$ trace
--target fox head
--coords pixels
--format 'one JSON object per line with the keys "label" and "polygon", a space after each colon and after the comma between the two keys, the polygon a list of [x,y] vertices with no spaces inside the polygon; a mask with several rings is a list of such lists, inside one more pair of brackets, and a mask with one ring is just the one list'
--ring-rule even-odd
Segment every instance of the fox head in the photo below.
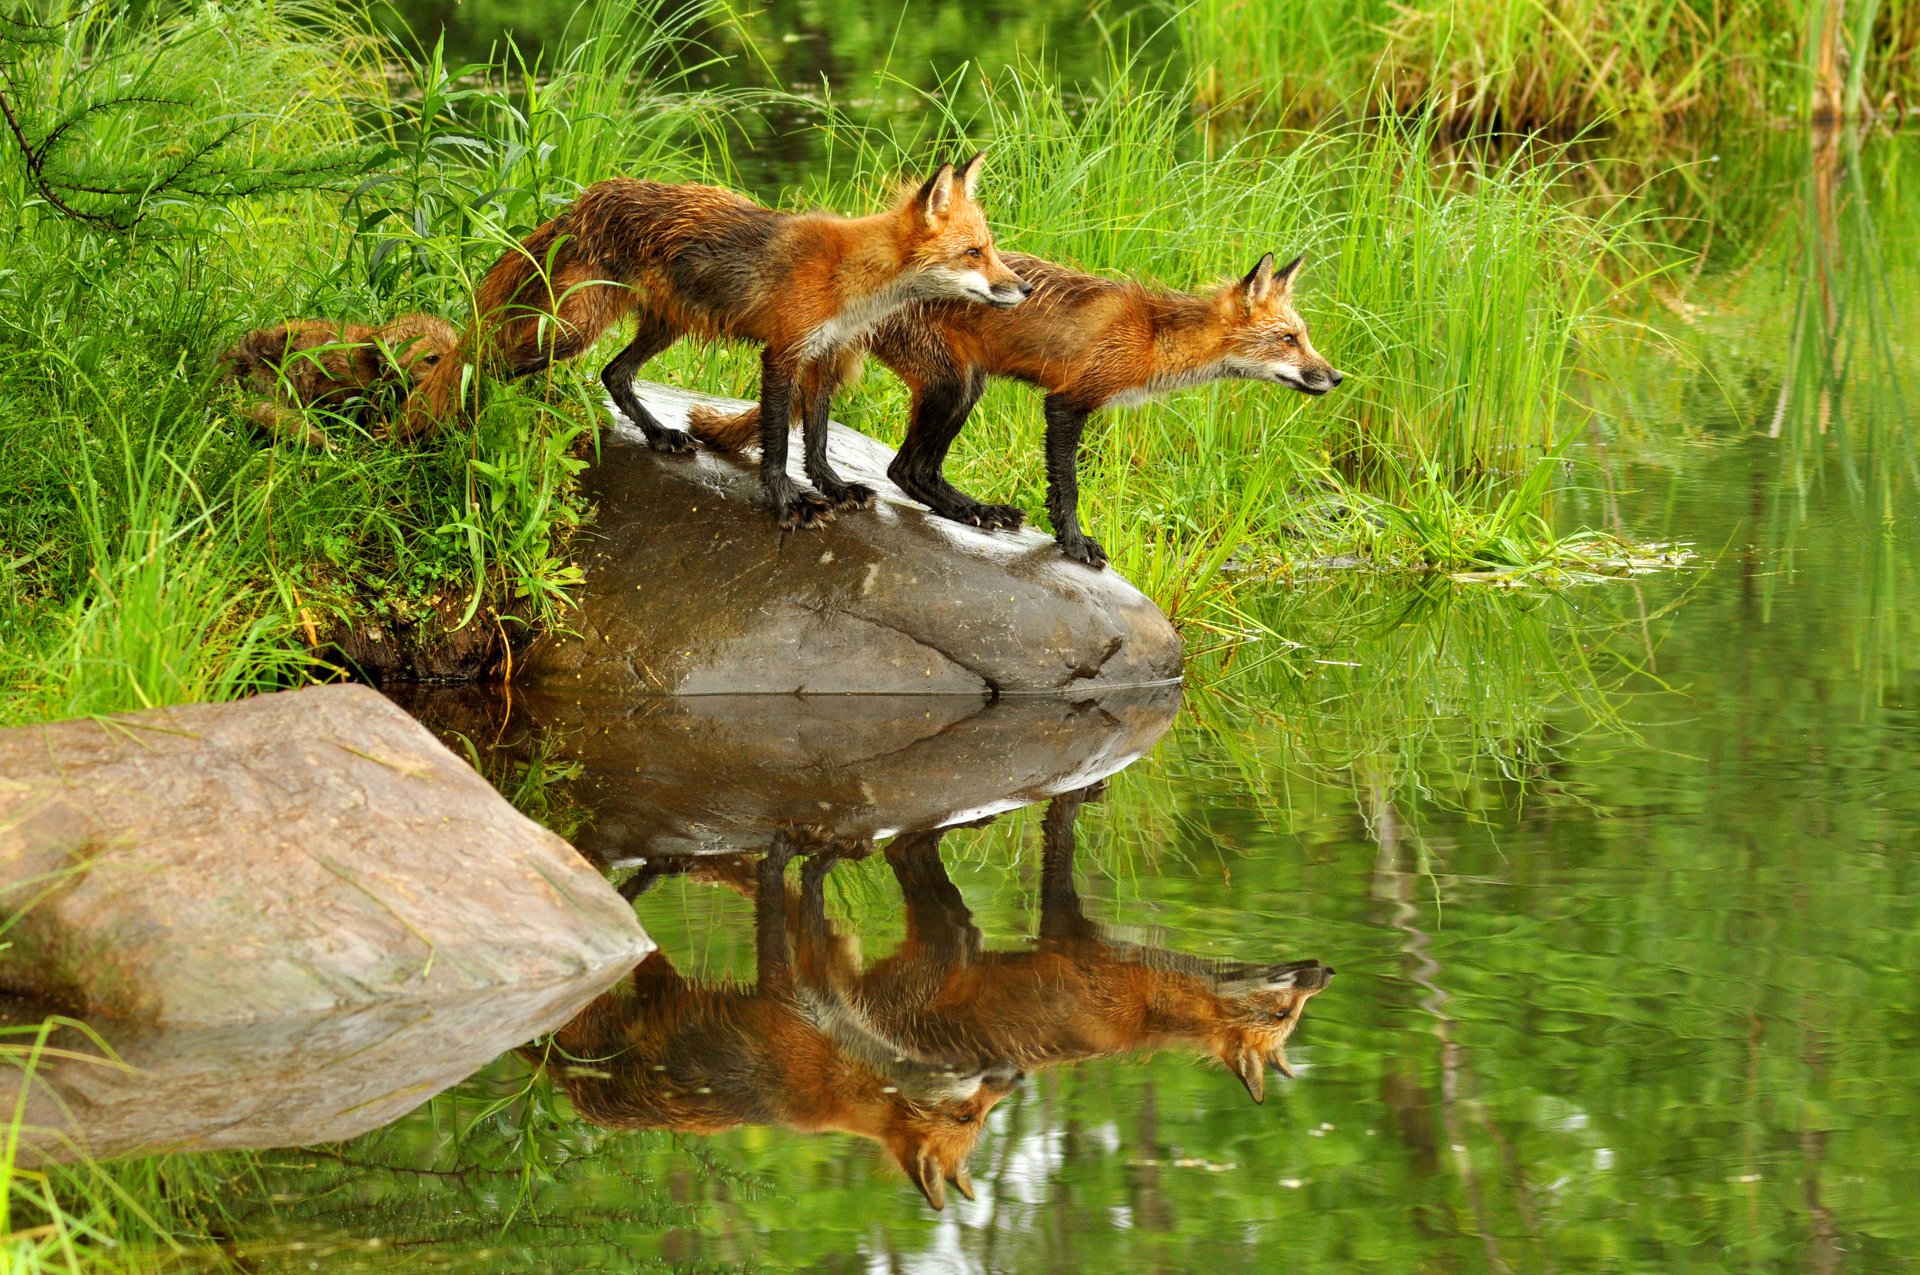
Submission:
{"label": "fox head", "polygon": [[1244,279],[1223,288],[1215,299],[1222,310],[1226,332],[1224,362],[1231,376],[1280,383],[1314,396],[1325,394],[1344,379],[1311,345],[1306,325],[1292,305],[1292,284],[1304,260],[1303,254],[1276,271],[1273,254],[1266,253]]}
{"label": "fox head", "polygon": [[894,1097],[882,1140],[898,1165],[936,1211],[945,1208],[945,1184],[950,1182],[962,1196],[972,1201],[975,1191],[965,1163],[978,1141],[987,1113],[1025,1077],[1010,1064],[997,1063],[973,1072],[947,1073],[901,1082]]}
{"label": "fox head", "polygon": [[1270,966],[1245,966],[1223,971],[1215,976],[1215,989],[1228,1008],[1210,1044],[1222,1063],[1239,1078],[1256,1104],[1265,1102],[1265,1068],[1271,1066],[1289,1078],[1293,1075],[1283,1049],[1297,1023],[1306,1001],[1326,987],[1335,970],[1311,960]]}
{"label": "fox head", "polygon": [[949,299],[985,303],[1004,308],[1020,304],[1033,290],[1001,261],[995,250],[993,236],[974,194],[984,158],[983,150],[956,169],[946,163],[908,199],[902,211],[914,290],[919,300]]}
{"label": "fox head", "polygon": [[402,316],[377,329],[372,338],[376,346],[409,386],[416,384],[455,350],[459,339],[458,331],[443,319],[424,313],[411,313]]}

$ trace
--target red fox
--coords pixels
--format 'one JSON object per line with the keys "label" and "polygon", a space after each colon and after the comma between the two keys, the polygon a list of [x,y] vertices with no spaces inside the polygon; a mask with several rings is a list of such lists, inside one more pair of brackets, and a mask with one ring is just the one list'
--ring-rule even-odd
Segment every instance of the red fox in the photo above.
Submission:
{"label": "red fox", "polygon": [[792,842],[776,836],[773,850],[731,886],[756,898],[757,985],[701,985],[679,976],[663,953],[653,953],[633,972],[629,985],[604,994],[555,1034],[545,1060],[581,1117],[609,1127],[714,1133],[746,1124],[781,1124],[804,1131],[844,1131],[882,1143],[935,1210],[944,1207],[947,1182],[970,1200],[975,1193],[966,1165],[988,1111],[1023,1079],[1010,1063],[924,1056],[882,1033],[830,984],[811,977],[812,963],[794,964],[788,940],[784,877]]}
{"label": "red fox", "polygon": [[885,1034],[925,1053],[1001,1057],[1025,1071],[1127,1052],[1185,1048],[1211,1055],[1236,1075],[1256,1103],[1264,1102],[1266,1068],[1292,1076],[1284,1048],[1307,1001],[1327,986],[1335,971],[1315,960],[1260,965],[1221,961],[1115,940],[1084,916],[1074,883],[1074,828],[1086,790],[1054,798],[1044,818],[1041,912],[1037,948],[1006,951],[983,950],[979,931],[939,859],[940,832],[901,834],[885,850],[907,903],[907,936],[897,952],[862,972],[841,970],[849,999]]}
{"label": "red fox", "polygon": [[303,410],[321,409],[337,411],[354,407],[363,426],[388,417],[421,377],[428,374],[457,346],[458,334],[452,326],[435,316],[413,312],[379,327],[308,319],[250,331],[222,356],[224,374],[262,396],[245,414],[269,435],[325,448],[328,439],[305,419]]}
{"label": "red fox", "polygon": [[[1033,290],[1025,304],[1006,313],[934,301],[897,313],[831,363],[821,365],[803,392],[807,412],[856,369],[862,353],[871,353],[905,382],[913,397],[908,433],[888,475],[904,492],[944,517],[987,528],[1012,529],[1024,519],[1018,507],[980,503],[948,483],[942,472],[946,453],[993,375],[1022,380],[1045,392],[1047,507],[1059,545],[1068,556],[1093,566],[1105,565],[1105,550],[1081,531],[1078,520],[1077,457],[1087,416],[1105,407],[1136,404],[1170,391],[1224,378],[1276,382],[1317,397],[1341,383],[1343,376],[1315,351],[1291,297],[1302,256],[1277,269],[1267,253],[1243,279],[1200,295],[1152,289],[1137,283],[1099,277],[1024,254],[1007,253],[1004,260]],[[690,421],[695,437],[724,450],[740,450],[762,426],[759,408],[729,416],[705,409]]]}
{"label": "red fox", "polygon": [[[1001,262],[974,193],[984,154],[977,154],[957,169],[948,163],[890,211],[861,218],[775,212],[719,188],[616,178],[590,186],[564,214],[542,225],[488,271],[477,292],[474,319],[462,353],[507,379],[525,376],[584,351],[611,325],[631,313],[637,318],[634,339],[606,366],[601,380],[617,406],[660,451],[683,451],[692,445],[685,433],[662,427],[635,395],[634,380],[645,363],[686,333],[762,344],[761,404],[770,427],[761,431],[761,482],[783,527],[815,526],[838,508],[861,507],[872,500],[872,489],[842,481],[827,461],[826,394],[805,403],[805,470],[817,492],[800,489],[786,474],[787,430],[795,378],[820,360],[830,360],[897,310],[917,302],[941,299],[1006,308],[1020,305],[1031,289]],[[462,396],[463,359],[444,365],[409,405],[409,433],[428,427]]]}

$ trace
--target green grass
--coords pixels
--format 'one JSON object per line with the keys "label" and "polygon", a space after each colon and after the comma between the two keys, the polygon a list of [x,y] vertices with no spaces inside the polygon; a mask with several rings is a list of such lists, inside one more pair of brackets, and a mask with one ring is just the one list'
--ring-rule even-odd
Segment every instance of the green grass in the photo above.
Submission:
{"label": "green grass", "polygon": [[1176,19],[1183,47],[1201,76],[1201,99],[1309,119],[1341,112],[1435,112],[1452,130],[1577,131],[1605,122],[1654,127],[1740,116],[1761,119],[1809,112],[1820,86],[1837,114],[1901,113],[1920,88],[1920,7],[1900,0],[1732,3],[1727,0],[1417,0],[1403,5],[1381,0],[1309,3],[1304,0],[1197,0],[1180,8]]}
{"label": "green grass", "polygon": [[[0,443],[10,460],[0,492],[0,673],[10,686],[0,717],[16,720],[220,697],[334,672],[307,652],[315,639],[363,625],[429,634],[475,624],[510,638],[566,621],[570,539],[588,514],[575,491],[602,411],[593,375],[618,339],[543,380],[494,392],[475,430],[404,448],[336,422],[333,451],[262,447],[211,370],[213,355],[247,327],[299,314],[373,320],[418,307],[463,319],[479,277],[506,246],[562,207],[583,184],[621,172],[737,182],[734,152],[777,94],[691,90],[681,78],[695,18],[608,6],[583,11],[553,60],[449,66],[436,48],[395,51],[350,11],[243,3],[230,10],[86,10],[9,54],[9,89],[30,138],[77,120],[38,169],[9,152],[4,180],[9,267],[0,274]],[[1415,501],[1430,493],[1491,517],[1559,437],[1584,334],[1610,295],[1634,226],[1570,209],[1557,153],[1533,149],[1492,161],[1448,158],[1431,119],[1347,134],[1250,131],[1191,117],[1194,86],[1116,53],[1101,92],[1087,96],[1038,66],[1009,67],[909,118],[827,109],[809,140],[821,157],[799,189],[757,191],[766,200],[865,210],[937,153],[991,142],[986,194],[1003,243],[1100,269],[1197,287],[1243,272],[1263,251],[1309,252],[1303,301],[1319,344],[1351,375],[1337,396],[1315,403],[1254,387],[1219,387],[1104,419],[1087,449],[1085,518],[1118,564],[1187,627],[1238,632],[1240,586],[1301,558],[1353,550],[1382,565],[1474,566],[1379,527],[1322,518],[1329,501]],[[962,439],[955,473],[984,494],[1041,507],[1037,406],[1026,391],[1000,386]],[[649,372],[701,388],[753,393],[751,353],[684,344]],[[841,403],[843,417],[884,437],[898,436],[905,396],[876,374]],[[153,190],[104,199],[90,188],[133,189],[145,164]],[[1499,533],[1520,547],[1533,529],[1511,520]],[[1555,557],[1553,540],[1530,537],[1537,558]],[[130,96],[110,68],[141,73]],[[1418,465],[1438,482],[1401,482]]]}

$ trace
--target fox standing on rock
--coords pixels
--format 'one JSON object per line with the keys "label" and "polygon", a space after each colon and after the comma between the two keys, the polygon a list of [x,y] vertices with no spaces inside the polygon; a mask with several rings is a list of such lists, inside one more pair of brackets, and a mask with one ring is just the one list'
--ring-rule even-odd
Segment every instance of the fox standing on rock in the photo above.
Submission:
{"label": "fox standing on rock", "polygon": [[990,231],[973,194],[984,154],[976,154],[957,169],[949,163],[889,211],[860,218],[776,212],[715,187],[616,178],[586,188],[568,211],[541,226],[493,266],[480,285],[462,359],[444,363],[409,402],[407,434],[429,428],[463,397],[464,365],[476,359],[498,377],[523,377],[585,351],[609,326],[631,313],[637,319],[634,339],[606,366],[601,379],[618,407],[658,450],[681,451],[692,446],[686,434],[661,426],[634,393],[634,380],[646,362],[686,334],[754,341],[763,346],[761,402],[761,481],[783,527],[816,526],[836,508],[860,507],[872,500],[872,489],[842,481],[827,461],[827,394],[805,404],[805,471],[818,493],[799,488],[786,474],[787,432],[795,380],[821,360],[832,360],[896,311],[918,302],[945,300],[964,306],[1016,307],[1031,289],[997,257]]}
{"label": "fox standing on rock", "polygon": [[[863,353],[870,353],[905,382],[913,398],[908,432],[888,475],[906,494],[947,518],[991,529],[1015,529],[1025,516],[1017,507],[979,503],[947,482],[942,473],[945,456],[993,375],[1022,380],[1044,391],[1049,518],[1064,553],[1091,566],[1105,565],[1105,550],[1082,532],[1078,521],[1077,454],[1086,419],[1104,407],[1133,405],[1177,389],[1230,378],[1273,382],[1317,397],[1337,386],[1344,377],[1315,351],[1291,297],[1301,257],[1276,270],[1272,254],[1266,254],[1244,278],[1203,294],[1173,292],[1093,275],[1024,254],[1008,253],[1004,260],[1033,290],[1026,303],[1010,314],[936,301],[904,310],[877,327],[868,338],[816,371],[804,397],[823,399],[855,371]],[[764,426],[752,409],[733,415],[698,409],[690,420],[694,436],[722,450],[739,450]]]}

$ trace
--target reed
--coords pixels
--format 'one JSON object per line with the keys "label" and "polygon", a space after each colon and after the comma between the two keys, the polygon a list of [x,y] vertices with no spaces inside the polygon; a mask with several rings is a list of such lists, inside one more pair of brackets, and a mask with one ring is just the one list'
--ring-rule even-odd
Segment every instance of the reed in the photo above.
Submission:
{"label": "reed", "polygon": [[1920,46],[1920,7],[1898,0],[1732,3],[1727,0],[1417,0],[1409,5],[1367,0],[1318,5],[1299,0],[1199,0],[1177,11],[1182,47],[1200,75],[1202,101],[1249,107],[1303,120],[1338,112],[1436,113],[1453,131],[1579,131],[1604,121],[1634,127],[1667,127],[1698,118],[1899,114],[1920,88],[1915,53]]}

